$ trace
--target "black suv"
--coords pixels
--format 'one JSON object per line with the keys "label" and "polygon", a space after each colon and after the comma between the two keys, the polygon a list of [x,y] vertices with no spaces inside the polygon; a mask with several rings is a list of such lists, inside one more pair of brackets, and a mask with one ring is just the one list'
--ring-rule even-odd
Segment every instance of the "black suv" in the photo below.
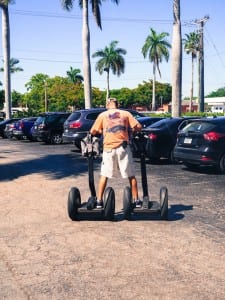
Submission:
{"label": "black suv", "polygon": [[64,112],[50,112],[46,113],[43,113],[39,115],[32,128],[31,133],[34,139],[45,142],[46,143],[57,144],[61,144],[63,140],[62,137],[63,129],[63,125],[66,119],[69,117],[70,113]]}
{"label": "black suv", "polygon": [[[81,139],[83,139],[87,134],[91,128],[94,122],[100,113],[106,110],[106,108],[93,108],[89,109],[86,109],[74,111],[68,118],[64,124],[63,141],[65,142],[74,143],[75,146],[79,149],[80,149],[80,145]],[[124,109],[128,111],[136,118],[145,116],[145,115],[134,110],[128,109]],[[122,109],[124,108],[119,108]]]}
{"label": "black suv", "polygon": [[174,149],[174,158],[179,161],[181,161],[184,165],[190,169],[194,169],[200,166],[213,166],[222,173],[225,174],[225,117],[218,117],[216,118],[203,118],[192,122],[179,131],[176,145]]}

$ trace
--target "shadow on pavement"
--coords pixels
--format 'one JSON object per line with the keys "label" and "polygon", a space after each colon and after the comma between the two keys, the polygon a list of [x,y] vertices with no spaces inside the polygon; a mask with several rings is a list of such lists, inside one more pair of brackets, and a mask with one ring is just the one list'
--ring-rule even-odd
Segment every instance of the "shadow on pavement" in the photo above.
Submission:
{"label": "shadow on pavement", "polygon": [[[11,163],[1,164],[0,170],[0,181],[6,181],[13,180],[22,176],[38,173],[43,174],[52,178],[53,179],[60,179],[65,177],[72,176],[72,175],[77,176],[81,174],[88,174],[88,167],[87,160],[81,156],[75,156],[72,154],[56,154],[54,155],[47,155],[43,157],[37,159],[33,159],[16,162]],[[95,167],[97,165],[95,162]]]}

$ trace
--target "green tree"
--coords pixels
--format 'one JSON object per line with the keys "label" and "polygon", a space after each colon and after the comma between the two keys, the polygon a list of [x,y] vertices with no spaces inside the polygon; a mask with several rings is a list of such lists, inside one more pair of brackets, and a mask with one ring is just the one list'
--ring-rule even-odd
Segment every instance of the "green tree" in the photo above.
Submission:
{"label": "green tree", "polygon": [[33,76],[32,76],[29,82],[25,84],[25,88],[26,87],[28,92],[25,95],[25,101],[28,108],[37,113],[42,112],[45,110],[45,91],[46,83],[48,86],[48,82],[49,76],[45,74],[39,73]]}
{"label": "green tree", "polygon": [[24,100],[23,94],[20,93],[14,90],[12,92],[12,106],[15,107],[25,106],[24,103],[23,98]]}
{"label": "green tree", "polygon": [[194,80],[194,60],[196,59],[198,51],[199,51],[199,42],[200,42],[199,38],[199,34],[195,32],[192,32],[188,34],[185,34],[186,38],[184,40],[183,38],[184,45],[184,49],[187,54],[191,54],[192,63],[191,66],[191,82],[190,95],[190,99],[189,110],[192,111],[193,90]]}
{"label": "green tree", "polygon": [[70,66],[70,69],[66,72],[69,79],[72,83],[77,84],[83,82],[84,78],[83,77],[80,73],[81,72],[80,69],[75,69]]}
{"label": "green tree", "polygon": [[10,63],[10,26],[9,19],[8,4],[10,4],[14,2],[13,0],[0,0],[0,7],[2,10],[2,37],[3,35],[2,42],[3,53],[4,69],[4,74],[5,94],[5,99],[6,115],[6,119],[11,118],[11,84]]}
{"label": "green tree", "polygon": [[181,30],[180,9],[180,0],[173,0],[173,20],[174,18],[173,25],[172,47],[172,115],[173,117],[177,117],[181,115],[181,111],[182,83],[182,37]]}
{"label": "green tree", "polygon": [[[83,58],[83,66],[84,86],[85,104],[85,108],[90,108],[92,104],[92,100],[91,79],[91,73],[90,52],[90,40],[89,15],[88,2],[90,2],[92,8],[92,12],[95,18],[97,25],[102,30],[101,21],[100,7],[103,1],[104,0],[79,0],[79,6],[82,10],[83,18],[82,16],[83,21],[82,30],[82,36]],[[61,0],[63,8],[69,11],[71,11],[73,7],[73,4],[74,0]],[[119,0],[110,0],[118,5],[119,1]]]}
{"label": "green tree", "polygon": [[120,48],[116,48],[118,41],[112,41],[108,47],[107,46],[103,49],[97,50],[92,56],[93,58],[97,57],[101,57],[100,58],[96,63],[96,72],[97,70],[101,76],[105,70],[107,77],[107,86],[106,99],[109,98],[110,91],[109,84],[109,74],[110,70],[111,70],[113,74],[119,76],[123,73],[124,73],[125,65],[125,61],[123,56],[127,53],[125,49]]}
{"label": "green tree", "polygon": [[225,97],[225,87],[221,87],[223,88],[220,88],[215,91],[213,91],[206,96],[209,97]]}
{"label": "green tree", "polygon": [[47,104],[48,111],[65,111],[73,109],[84,108],[84,93],[83,86],[79,84],[74,84],[66,77],[54,76],[56,77],[50,78],[47,74],[38,73],[30,79],[30,81],[25,85],[27,88],[27,92],[24,96],[24,102],[27,106],[30,112],[37,113],[46,111],[46,100]]}
{"label": "green tree", "polygon": [[167,62],[169,58],[169,50],[168,50],[171,46],[169,42],[165,39],[169,34],[166,32],[164,32],[157,34],[156,31],[151,28],[150,29],[150,35],[148,35],[142,48],[142,53],[145,59],[148,55],[149,61],[153,63],[153,78],[152,99],[152,110],[155,111],[156,109],[155,85],[156,79],[156,68],[161,78],[161,73],[159,68],[159,64],[165,59]]}

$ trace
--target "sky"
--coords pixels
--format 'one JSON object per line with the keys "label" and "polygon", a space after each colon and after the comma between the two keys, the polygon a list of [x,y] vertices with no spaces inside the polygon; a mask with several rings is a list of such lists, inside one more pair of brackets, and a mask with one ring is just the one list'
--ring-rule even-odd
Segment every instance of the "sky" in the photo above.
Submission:
{"label": "sky", "polygon": [[[69,12],[62,9],[61,0],[15,0],[15,4],[9,5],[11,57],[20,60],[18,65],[25,71],[12,74],[11,81],[12,89],[22,93],[27,92],[25,85],[32,77],[38,73],[46,74],[50,77],[59,76],[67,77],[66,73],[70,67],[80,69],[82,75],[82,44],[81,40],[82,24],[82,18],[81,11],[78,5],[78,0],[74,2],[73,10]],[[118,41],[117,47],[125,49],[128,53],[124,55],[125,63],[125,72],[119,77],[110,73],[110,89],[118,89],[125,87],[132,89],[143,83],[152,79],[152,63],[143,57],[141,50],[152,27],[158,33],[165,32],[169,33],[168,40],[172,44],[173,14],[173,0],[159,0],[155,1],[149,0],[120,0],[119,6],[109,0],[102,2],[101,10],[102,30],[98,28],[90,11],[90,33],[91,55],[99,49],[103,49],[113,41]],[[209,18],[204,26],[204,63],[205,85],[205,95],[220,88],[225,86],[225,26],[224,22],[225,0],[181,0],[182,37],[189,33],[200,29],[197,21],[202,19],[208,14]],[[191,56],[184,53],[182,68],[182,97],[190,96],[191,78]],[[92,86],[106,91],[106,73],[100,74],[94,69],[98,58],[91,58]],[[169,62],[163,61],[160,65],[161,77],[157,74],[156,80],[163,83],[171,83],[171,49]],[[195,65],[194,96],[198,96],[197,61]],[[0,81],[3,82],[3,73],[0,73]],[[0,47],[0,58],[2,59],[2,47]],[[0,45],[2,45],[2,36],[0,32]]]}

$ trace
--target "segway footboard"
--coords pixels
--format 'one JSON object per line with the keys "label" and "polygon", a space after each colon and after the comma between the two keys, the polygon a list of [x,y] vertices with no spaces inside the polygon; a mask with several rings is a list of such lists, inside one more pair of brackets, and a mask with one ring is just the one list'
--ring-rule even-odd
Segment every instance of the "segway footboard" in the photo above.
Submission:
{"label": "segway footboard", "polygon": [[143,216],[145,215],[152,219],[157,220],[159,219],[164,220],[168,220],[168,189],[165,187],[161,187],[160,192],[160,201],[154,201],[146,199],[143,199],[143,204],[145,201],[145,205],[141,207],[135,207],[135,205],[132,201],[132,195],[130,187],[125,187],[123,195],[123,209],[124,219],[129,220],[131,220],[132,215],[136,215]]}

